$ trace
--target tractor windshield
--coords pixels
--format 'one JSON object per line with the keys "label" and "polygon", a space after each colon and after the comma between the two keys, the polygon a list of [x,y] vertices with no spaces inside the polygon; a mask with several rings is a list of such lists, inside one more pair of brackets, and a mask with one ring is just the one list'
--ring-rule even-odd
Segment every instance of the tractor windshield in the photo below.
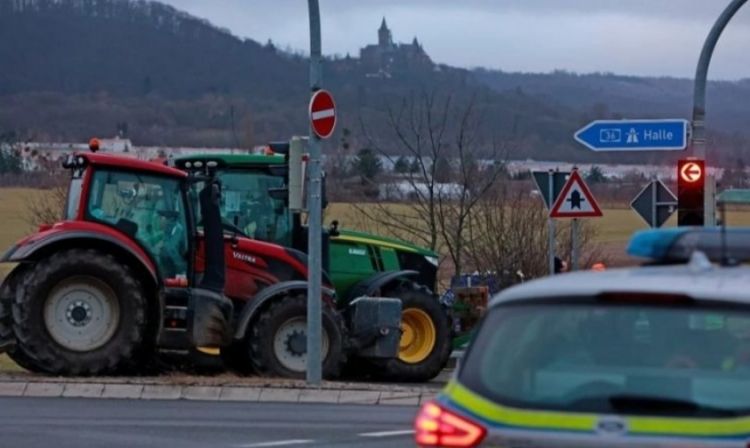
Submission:
{"label": "tractor windshield", "polygon": [[[285,246],[290,246],[292,242],[291,231],[291,218],[285,203],[284,199],[275,199],[270,196],[269,190],[278,189],[284,187],[284,178],[257,171],[248,171],[220,170],[217,174],[222,185],[222,196],[220,206],[220,212],[226,228],[238,231],[254,239],[271,242]],[[200,189],[201,185],[197,184],[195,188]]]}
{"label": "tractor windshield", "polygon": [[127,235],[137,240],[139,244],[152,254],[164,278],[172,278],[187,275],[188,232],[187,219],[184,207],[180,181],[166,177],[146,175],[132,172],[114,171],[99,169],[94,174],[86,210],[86,219],[97,221],[116,228]]}

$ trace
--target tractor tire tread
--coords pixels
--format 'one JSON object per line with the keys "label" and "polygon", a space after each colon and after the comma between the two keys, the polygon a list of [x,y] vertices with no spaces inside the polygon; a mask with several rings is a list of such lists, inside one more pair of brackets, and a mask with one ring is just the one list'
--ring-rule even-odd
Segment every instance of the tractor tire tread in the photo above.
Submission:
{"label": "tractor tire tread", "polygon": [[[304,378],[304,374],[298,374],[290,372],[275,363],[273,359],[272,349],[274,329],[274,321],[277,316],[285,312],[287,308],[298,309],[306,309],[307,297],[303,294],[298,294],[285,297],[279,300],[275,300],[263,309],[257,318],[251,323],[247,338],[247,349],[249,353],[249,359],[254,370],[263,375],[282,376],[299,379]],[[323,362],[323,377],[327,379],[336,379],[340,374],[341,368],[345,361],[343,346],[345,340],[345,328],[341,315],[335,310],[323,304],[323,325],[326,326],[325,319],[330,319],[329,324],[338,329],[339,334],[330,345],[328,359]],[[329,335],[329,340],[333,339]]]}
{"label": "tractor tire tread", "polygon": [[[38,262],[17,288],[12,308],[13,330],[17,339],[17,345],[12,357],[18,360],[22,366],[36,372],[68,376],[75,375],[85,376],[117,373],[133,369],[138,362],[146,329],[146,305],[140,282],[134,276],[128,266],[122,264],[114,256],[92,249],[70,249],[52,255]],[[42,310],[49,290],[61,281],[71,272],[81,273],[82,265],[99,272],[98,278],[108,284],[117,295],[120,305],[120,323],[130,320],[128,327],[118,329],[109,342],[94,351],[99,354],[71,352],[56,344],[48,334],[44,326]]]}

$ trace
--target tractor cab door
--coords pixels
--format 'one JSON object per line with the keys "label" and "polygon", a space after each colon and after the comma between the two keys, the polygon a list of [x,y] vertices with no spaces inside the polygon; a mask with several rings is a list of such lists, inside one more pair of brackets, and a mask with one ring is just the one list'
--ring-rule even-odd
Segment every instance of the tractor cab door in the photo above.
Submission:
{"label": "tractor cab door", "polygon": [[189,262],[189,227],[183,179],[149,175],[143,173],[97,168],[92,175],[85,212],[85,218],[114,228],[133,239],[151,255],[163,280],[176,279],[187,279]]}

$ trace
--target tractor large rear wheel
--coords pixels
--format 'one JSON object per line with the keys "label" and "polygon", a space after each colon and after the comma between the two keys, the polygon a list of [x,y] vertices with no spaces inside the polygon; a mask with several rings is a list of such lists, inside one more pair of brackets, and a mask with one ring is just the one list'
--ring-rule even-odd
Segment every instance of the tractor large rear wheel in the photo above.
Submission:
{"label": "tractor large rear wheel", "polygon": [[32,371],[63,375],[94,375],[119,372],[131,366],[142,351],[146,329],[145,301],[141,286],[128,267],[123,265],[110,255],[93,250],[72,249],[55,254],[37,263],[18,287],[13,306],[13,328],[17,341],[16,351]]}
{"label": "tractor large rear wheel", "polygon": [[12,289],[8,285],[4,285],[0,291],[0,353],[4,353],[10,350],[14,345],[14,337],[12,332],[11,293]]}
{"label": "tractor large rear wheel", "polygon": [[8,356],[19,366],[27,370],[31,370],[34,364],[32,359],[22,353],[17,347],[15,343],[15,336],[12,329],[13,324],[12,309],[14,299],[18,286],[23,280],[26,271],[17,270],[4,280],[2,288],[0,291],[0,338],[6,346],[1,352],[7,352]]}
{"label": "tractor large rear wheel", "polygon": [[[262,312],[251,328],[247,340],[250,359],[255,370],[261,374],[300,379],[304,378],[307,370],[307,300],[305,295],[296,295],[281,298],[273,302]],[[321,358],[323,362],[323,377],[333,378],[338,377],[343,360],[343,328],[339,315],[330,307],[323,305],[322,319]]]}
{"label": "tractor large rear wheel", "polygon": [[383,374],[388,378],[396,380],[414,382],[427,381],[437,376],[447,363],[450,356],[451,344],[449,323],[448,318],[441,305],[426,287],[410,282],[404,282],[396,288],[383,294],[387,297],[399,298],[402,302],[401,336],[398,357],[386,361],[382,364]]}

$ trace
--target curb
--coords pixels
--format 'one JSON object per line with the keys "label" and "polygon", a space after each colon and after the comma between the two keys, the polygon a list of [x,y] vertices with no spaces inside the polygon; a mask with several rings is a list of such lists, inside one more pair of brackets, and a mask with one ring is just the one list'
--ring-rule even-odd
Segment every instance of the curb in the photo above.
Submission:
{"label": "curb", "polygon": [[144,400],[178,400],[232,402],[354,404],[397,406],[417,406],[434,398],[438,391],[359,390],[349,389],[327,389],[230,386],[164,385],[154,384],[132,384],[119,382],[107,383],[69,382],[5,381],[0,383],[0,397],[73,398]]}

